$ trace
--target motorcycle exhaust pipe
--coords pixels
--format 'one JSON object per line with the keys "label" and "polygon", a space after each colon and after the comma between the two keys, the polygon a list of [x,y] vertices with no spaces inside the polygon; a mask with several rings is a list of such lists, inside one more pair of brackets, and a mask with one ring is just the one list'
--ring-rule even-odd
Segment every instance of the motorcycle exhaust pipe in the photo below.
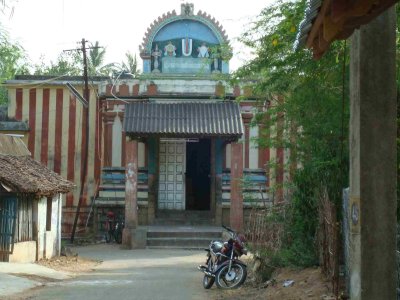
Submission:
{"label": "motorcycle exhaust pipe", "polygon": [[201,266],[198,267],[198,271],[199,270],[205,274],[206,275],[210,277],[215,277],[215,274],[210,273],[207,269],[207,267],[199,265]]}

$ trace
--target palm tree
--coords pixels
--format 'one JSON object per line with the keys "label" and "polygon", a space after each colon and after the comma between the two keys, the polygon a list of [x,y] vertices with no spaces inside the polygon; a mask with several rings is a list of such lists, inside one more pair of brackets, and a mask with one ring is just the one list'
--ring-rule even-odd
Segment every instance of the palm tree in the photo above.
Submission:
{"label": "palm tree", "polygon": [[99,46],[99,42],[97,40],[94,45],[92,47],[89,52],[88,63],[89,74],[93,76],[96,75],[109,75],[111,72],[115,64],[113,63],[108,64],[104,65],[104,59],[106,51],[103,47]]}
{"label": "palm tree", "polygon": [[126,56],[126,61],[123,61],[122,64],[123,69],[136,77],[136,76],[140,74],[140,70],[138,70],[137,66],[137,62],[136,53],[134,56],[132,53],[128,52],[124,55]]}

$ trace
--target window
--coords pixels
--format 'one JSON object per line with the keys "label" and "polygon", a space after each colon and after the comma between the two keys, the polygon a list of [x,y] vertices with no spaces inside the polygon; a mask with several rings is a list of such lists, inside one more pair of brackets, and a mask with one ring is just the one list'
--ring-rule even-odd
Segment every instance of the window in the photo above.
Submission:
{"label": "window", "polygon": [[49,197],[47,199],[47,206],[46,223],[46,231],[51,231],[52,212],[52,199],[53,198]]}

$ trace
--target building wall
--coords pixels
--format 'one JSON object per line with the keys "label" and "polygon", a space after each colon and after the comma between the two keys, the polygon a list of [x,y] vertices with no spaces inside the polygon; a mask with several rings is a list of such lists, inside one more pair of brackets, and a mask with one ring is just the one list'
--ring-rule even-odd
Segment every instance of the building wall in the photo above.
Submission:
{"label": "building wall", "polygon": [[[28,147],[33,157],[64,177],[75,183],[76,187],[73,192],[63,196],[63,220],[62,232],[69,237],[74,219],[79,198],[80,184],[83,169],[82,158],[82,143],[85,139],[85,127],[82,121],[83,112],[82,105],[70,92],[61,85],[42,85],[38,88],[25,85],[18,85],[9,88],[9,116],[21,121],[27,121],[31,129],[27,141]],[[118,97],[132,97],[146,95],[151,98],[151,95],[175,93],[180,94],[200,94],[217,95],[217,87],[222,86],[224,92],[241,96],[241,90],[225,87],[223,82],[206,79],[161,79],[121,80],[110,86],[105,83],[98,87],[99,91],[111,95],[115,95],[117,100],[108,101],[100,110],[100,104],[95,92],[91,89],[90,104],[89,129],[89,146],[88,187],[85,192],[78,224],[85,224],[90,208],[91,199],[95,194],[100,181],[101,168],[105,161],[105,148],[109,145],[113,153],[110,158],[111,166],[120,167],[125,165],[125,134],[122,129],[125,101],[119,101]],[[249,127],[246,133],[243,155],[244,164],[250,169],[266,169],[266,163],[280,157],[279,163],[283,165],[287,155],[277,149],[259,149],[252,139],[256,137],[260,131],[258,127]],[[147,147],[145,143],[140,142],[138,146],[138,159],[139,167],[147,168]],[[104,120],[104,112],[112,113],[111,139],[107,139],[105,131],[108,122]],[[225,146],[223,168],[230,168],[231,154],[230,143]],[[277,174],[270,173],[267,184],[283,181],[283,176],[277,177]],[[252,105],[247,103],[244,109],[244,113],[251,113]],[[49,234],[47,244],[51,243],[51,234]],[[168,101],[162,99],[158,97],[156,101]],[[82,86],[77,90],[82,94]]]}
{"label": "building wall", "polygon": [[[45,243],[43,256],[46,258],[49,258],[60,255],[61,245],[61,224],[62,214],[61,210],[62,206],[62,199],[61,195],[57,195],[52,198],[51,221],[50,231],[45,228],[44,237],[45,235]],[[47,211],[47,204],[46,209]]]}
{"label": "building wall", "polygon": [[13,254],[9,254],[9,262],[29,263],[37,261],[36,260],[36,241],[27,241],[25,242],[15,243],[14,245],[14,249]]}
{"label": "building wall", "polygon": [[[37,232],[33,234],[35,235],[37,240],[15,243],[13,254],[10,254],[9,258],[9,262],[19,262],[23,263],[30,262],[34,262],[38,259],[49,258],[59,255],[61,246],[61,215],[62,198],[60,194],[58,194],[51,199],[52,205],[52,209],[48,211],[47,206],[47,198],[42,198],[34,202],[34,210],[33,223],[36,224]],[[47,214],[49,211],[51,214],[51,226],[50,230],[46,230]]]}
{"label": "building wall", "polygon": [[[86,135],[85,128],[82,123],[83,112],[82,105],[63,85],[42,85],[35,87],[23,83],[14,87],[9,87],[9,100],[8,115],[20,121],[28,121],[30,131],[27,141],[27,145],[34,158],[65,178],[75,183],[76,187],[73,191],[63,197],[64,211],[63,232],[71,232],[74,215],[79,199],[80,183],[83,166],[82,161],[82,145]],[[82,218],[85,218],[85,207],[90,204],[90,197],[94,196],[95,188],[100,178],[101,156],[101,123],[99,119],[99,105],[95,91],[91,89],[90,98],[88,165],[88,185],[83,202]],[[76,89],[82,94],[82,86]]]}

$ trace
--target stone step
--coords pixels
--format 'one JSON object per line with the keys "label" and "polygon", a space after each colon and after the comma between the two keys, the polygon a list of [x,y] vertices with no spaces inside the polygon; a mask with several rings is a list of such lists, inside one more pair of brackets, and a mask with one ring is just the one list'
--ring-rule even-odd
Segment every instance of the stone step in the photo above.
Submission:
{"label": "stone step", "polygon": [[212,238],[205,237],[203,238],[196,238],[190,237],[184,238],[180,237],[180,238],[175,237],[173,238],[170,237],[166,238],[147,238],[147,247],[151,248],[154,247],[162,247],[177,248],[194,249],[198,249],[207,248]]}
{"label": "stone step", "polygon": [[192,219],[155,219],[154,221],[154,225],[211,225],[215,222],[212,220]]}
{"label": "stone step", "polygon": [[206,231],[196,232],[186,231],[164,232],[166,231],[162,232],[156,231],[158,232],[147,232],[147,238],[197,238],[202,238],[217,239],[221,239],[223,233],[219,232],[211,231]]}
{"label": "stone step", "polygon": [[157,212],[157,214],[153,224],[158,225],[212,225],[214,222],[212,215],[210,211],[183,211],[165,210],[161,210]]}
{"label": "stone step", "polygon": [[207,248],[209,244],[212,240],[221,239],[222,237],[222,229],[218,227],[204,226],[149,226],[147,232],[147,247],[152,248],[174,248],[197,249]]}

